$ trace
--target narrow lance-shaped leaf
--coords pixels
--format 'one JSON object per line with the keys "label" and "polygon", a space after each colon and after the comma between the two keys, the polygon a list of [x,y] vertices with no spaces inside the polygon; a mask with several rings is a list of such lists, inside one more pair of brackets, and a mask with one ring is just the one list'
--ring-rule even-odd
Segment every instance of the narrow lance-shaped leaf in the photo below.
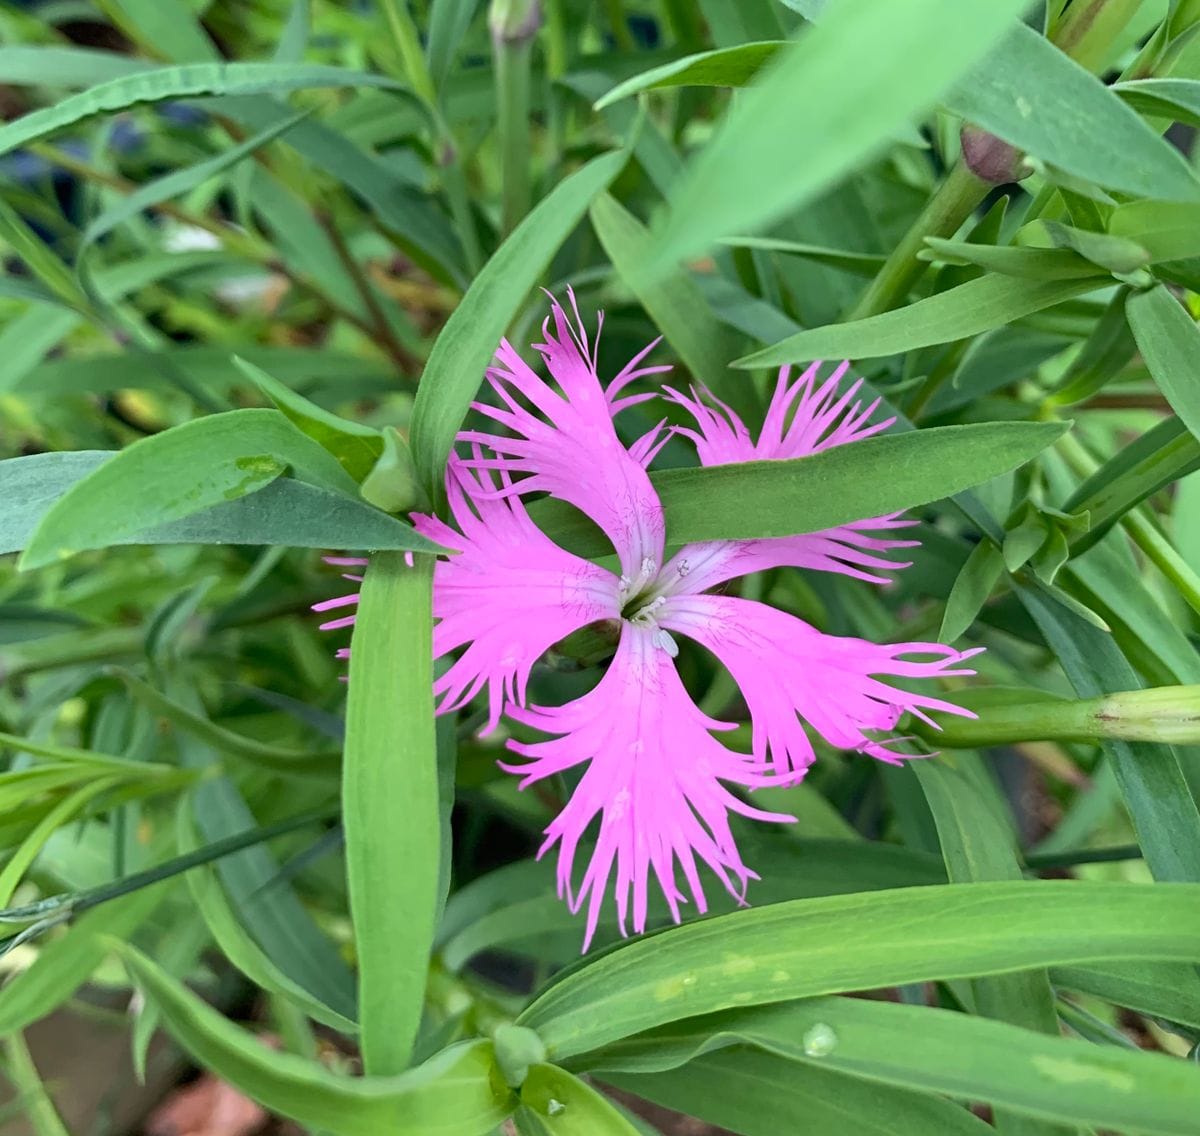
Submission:
{"label": "narrow lance-shaped leaf", "polygon": [[[678,1023],[578,1059],[577,1064],[593,1070],[660,1071],[731,1044],[749,1044],[792,1061],[862,1078],[870,1085],[881,1083],[985,1102],[1023,1116],[1114,1129],[1179,1136],[1190,1133],[1200,1101],[1200,1071],[1164,1054],[1096,1045],[1079,1040],[1047,1035],[946,1010],[863,999],[834,997],[753,1010],[737,1010]],[[1048,1129],[1030,1120],[1030,1131]]]}
{"label": "narrow lance-shaped leaf", "polygon": [[444,468],[454,440],[502,336],[542,270],[584,214],[592,200],[618,175],[628,156],[623,150],[598,157],[556,186],[517,227],[475,279],[441,331],[428,359],[413,409],[411,443],[416,468],[432,500],[442,499]]}
{"label": "narrow lance-shaped leaf", "polygon": [[[402,521],[349,496],[281,477],[253,494],[204,509],[173,522],[131,532],[109,532],[104,545],[145,544],[226,544],[286,546],[322,549],[344,549],[436,551],[437,547]],[[24,550],[42,517],[70,488],[113,457],[110,451],[74,451],[31,455],[0,462],[0,493],[13,504],[0,513],[0,554]]]}
{"label": "narrow lance-shaped leaf", "polygon": [[79,551],[107,546],[146,527],[175,521],[213,505],[232,500],[263,488],[291,466],[299,475],[325,488],[355,494],[356,484],[326,450],[293,427],[279,412],[271,410],[240,410],[197,419],[140,440],[122,450],[68,490],[44,515],[21,561],[23,569],[35,568]]}
{"label": "narrow lance-shaped leaf", "polygon": [[918,301],[903,308],[859,320],[802,331],[797,334],[736,361],[733,366],[750,369],[818,359],[869,359],[951,342],[1009,324],[1015,320],[1111,283],[1111,277],[1096,276],[1038,281],[999,275],[988,275]]}
{"label": "narrow lance-shaped leaf", "polygon": [[1126,312],[1137,346],[1155,382],[1179,417],[1195,437],[1200,438],[1200,330],[1195,321],[1163,285],[1145,291],[1131,294],[1126,302]]}
{"label": "narrow lance-shaped leaf", "polygon": [[[805,31],[799,42],[784,51],[728,115],[715,137],[691,165],[641,270],[649,277],[666,274],[674,264],[727,234],[754,229],[811,199],[885,144],[892,134],[930,106],[944,90],[976,63],[1026,5],[1018,0],[1002,0],[983,6],[966,6],[954,0],[864,0],[836,6],[818,27]],[[832,98],[852,74],[855,78],[854,98]],[[823,113],[797,117],[796,107],[820,106]],[[936,42],[939,50],[930,53],[927,45]]]}
{"label": "narrow lance-shaped leaf", "polygon": [[92,116],[126,109],[134,105],[187,97],[279,92],[324,87],[349,86],[401,87],[395,81],[379,75],[316,64],[248,63],[198,63],[141,72],[106,82],[45,108],[33,111],[0,128],[0,156],[30,142]]}
{"label": "narrow lance-shaped leaf", "polygon": [[1170,200],[1200,200],[1200,185],[1182,156],[1103,83],[1028,26],[1016,25],[1000,44],[958,82],[945,101],[950,109],[1014,146],[1076,176],[1130,194]]}
{"label": "narrow lance-shaped leaf", "polygon": [[[668,541],[675,543],[779,536],[816,531],[938,500],[1011,470],[1031,459],[1064,432],[1066,424],[1026,423],[990,423],[934,428],[879,436],[798,459],[739,463],[695,469],[659,471],[651,475],[666,515]],[[548,534],[581,554],[603,554],[607,547],[597,528],[560,502],[547,500],[531,505],[531,514]]]}
{"label": "narrow lance-shaped leaf", "polygon": [[1072,963],[1133,959],[1200,961],[1200,886],[1109,884],[1074,881],[1025,881],[927,887],[782,903],[689,924],[637,940],[562,976],[528,1006],[517,1022],[538,1032],[554,1059],[567,1057],[667,1022],[738,1005],[764,1004],[823,994]]}
{"label": "narrow lance-shaped leaf", "polygon": [[271,1049],[263,1041],[228,1020],[132,946],[120,946],[120,953],[135,980],[160,1008],[167,1032],[200,1064],[273,1112],[336,1136],[431,1136],[484,1136],[504,1120],[516,1102],[495,1073],[491,1042],[468,1042],[446,1049],[421,1066],[394,1078],[338,1076],[317,1062]]}
{"label": "narrow lance-shaped leaf", "polygon": [[438,902],[439,806],[433,696],[432,635],[432,559],[423,556],[410,568],[398,552],[374,556],[365,574],[350,651],[349,699],[343,769],[343,815],[350,900],[358,956],[361,1041],[365,1069],[372,1074],[396,1074],[408,1066],[421,1018]]}

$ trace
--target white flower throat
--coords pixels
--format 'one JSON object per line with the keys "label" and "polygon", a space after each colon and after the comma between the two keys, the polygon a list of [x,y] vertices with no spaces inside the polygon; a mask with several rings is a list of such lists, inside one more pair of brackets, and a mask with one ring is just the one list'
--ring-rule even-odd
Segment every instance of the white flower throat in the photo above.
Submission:
{"label": "white flower throat", "polygon": [[639,572],[633,578],[623,573],[619,580],[619,600],[622,618],[634,627],[652,632],[652,643],[673,658],[678,656],[679,648],[669,631],[659,625],[657,614],[666,603],[666,596],[661,594],[662,582],[654,586],[658,572],[658,566],[654,559],[647,557],[642,560]]}

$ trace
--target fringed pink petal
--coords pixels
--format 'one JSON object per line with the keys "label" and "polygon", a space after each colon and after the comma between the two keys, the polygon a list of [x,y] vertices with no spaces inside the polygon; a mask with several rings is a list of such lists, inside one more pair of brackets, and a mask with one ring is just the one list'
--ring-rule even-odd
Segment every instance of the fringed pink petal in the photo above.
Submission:
{"label": "fringed pink petal", "polygon": [[[793,382],[788,368],[782,368],[757,441],[736,413],[708,391],[683,393],[668,388],[666,397],[689,412],[697,428],[675,427],[673,431],[694,441],[702,466],[750,461],[798,458],[869,437],[889,427],[895,419],[870,424],[869,419],[878,407],[879,399],[866,404],[854,400],[862,380],[840,393],[839,385],[849,365],[842,363],[824,382],[819,380],[820,364],[814,364]],[[698,593],[735,577],[776,567],[791,566],[843,574],[872,583],[887,584],[889,573],[909,565],[889,559],[887,554],[919,543],[872,535],[914,524],[897,513],[861,520],[819,532],[739,542],[716,542],[693,546],[679,553],[668,569],[676,573],[685,561],[683,574],[693,573],[685,590]]]}
{"label": "fringed pink petal", "polygon": [[494,484],[453,459],[448,470],[447,491],[455,528],[434,517],[417,514],[412,518],[415,529],[456,553],[436,565],[434,581],[434,652],[439,657],[463,647],[467,649],[434,684],[440,698],[439,713],[457,709],[485,689],[489,700],[488,731],[495,728],[507,704],[523,704],[532,666],[554,643],[590,622],[619,617],[619,580],[610,572],[560,548],[532,523],[519,497],[497,497]]}
{"label": "fringed pink petal", "polygon": [[910,692],[884,681],[887,677],[924,679],[975,674],[963,664],[981,649],[963,652],[935,643],[875,644],[862,639],[825,635],[792,615],[757,602],[730,596],[671,596],[655,615],[662,626],[690,637],[711,651],[733,676],[751,714],[754,760],[761,764],[769,759],[778,775],[805,770],[815,758],[804,722],[834,747],[862,752],[893,764],[909,756],[888,747],[900,739],[873,736],[890,734],[904,713],[914,713],[926,721],[929,710],[969,717],[975,715],[942,699]]}
{"label": "fringed pink petal", "polygon": [[[541,855],[558,845],[558,889],[574,912],[587,905],[584,951],[594,935],[611,882],[621,934],[645,930],[649,882],[652,873],[676,922],[687,898],[677,879],[677,867],[699,912],[708,909],[696,865],[702,861],[738,900],[744,902],[747,883],[755,877],[740,857],[729,826],[729,812],[782,823],[793,818],[751,808],[723,787],[722,780],[750,787],[772,782],[754,762],[716,742],[710,730],[729,727],[702,714],[684,689],[670,655],[656,644],[654,630],[625,625],[615,658],[595,689],[561,708],[510,710],[516,720],[558,737],[534,744],[508,743],[529,761],[504,767],[523,776],[522,786],[584,764],[586,768],[569,802],[547,828]],[[574,883],[575,856],[587,830],[600,821],[594,848],[577,889]]]}
{"label": "fringed pink petal", "polygon": [[506,340],[501,345],[487,376],[502,405],[477,404],[475,408],[509,432],[465,431],[458,440],[487,446],[497,457],[471,459],[467,464],[506,471],[514,480],[496,490],[502,497],[541,491],[571,503],[590,517],[607,535],[617,550],[623,572],[632,579],[662,565],[665,526],[661,506],[645,471],[621,444],[612,422],[613,399],[622,386],[647,371],[627,368],[605,392],[597,375],[595,347],[589,340],[571,293],[570,297],[576,318],[573,325],[561,305],[554,301],[551,316],[543,326],[544,342],[537,344],[556,387],[535,373]]}

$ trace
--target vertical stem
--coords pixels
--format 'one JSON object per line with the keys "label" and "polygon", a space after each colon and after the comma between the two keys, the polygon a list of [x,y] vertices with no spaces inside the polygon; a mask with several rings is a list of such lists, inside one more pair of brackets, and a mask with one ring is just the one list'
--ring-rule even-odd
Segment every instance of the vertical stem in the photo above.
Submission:
{"label": "vertical stem", "polygon": [[1115,38],[1141,7],[1142,0],[1074,0],[1052,32],[1050,37],[1057,46],[1083,67],[1094,72],[1104,68]]}
{"label": "vertical stem", "polygon": [[929,265],[917,256],[924,249],[926,236],[951,236],[971,214],[987,193],[989,185],[960,162],[952,168],[846,318],[850,320],[861,319],[890,310],[901,301]]}
{"label": "vertical stem", "polygon": [[59,1116],[57,1110],[42,1081],[32,1059],[23,1034],[15,1033],[4,1039],[4,1048],[7,1059],[5,1069],[17,1093],[19,1099],[25,1102],[27,1115],[31,1125],[37,1136],[72,1136]]}
{"label": "vertical stem", "polygon": [[529,121],[531,45],[529,41],[499,41],[496,46],[495,70],[498,102],[498,132],[501,156],[502,198],[502,232],[505,236],[512,231],[528,211],[532,200]]}
{"label": "vertical stem", "polygon": [[609,26],[615,45],[620,52],[634,52],[637,48],[629,27],[624,8],[624,0],[604,0],[604,5],[608,20]]}

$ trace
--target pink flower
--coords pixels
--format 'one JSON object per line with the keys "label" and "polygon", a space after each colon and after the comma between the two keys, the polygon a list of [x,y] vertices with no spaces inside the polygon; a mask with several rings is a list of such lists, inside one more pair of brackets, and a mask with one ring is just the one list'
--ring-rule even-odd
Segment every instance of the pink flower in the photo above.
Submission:
{"label": "pink flower", "polygon": [[[506,432],[464,431],[472,455],[452,457],[446,479],[453,524],[426,515],[413,518],[417,530],[458,554],[438,563],[434,587],[435,655],[462,651],[436,684],[440,712],[452,712],[487,691],[489,731],[504,717],[549,735],[546,741],[507,744],[523,760],[502,766],[522,777],[521,786],[576,768],[581,775],[569,801],[549,826],[539,855],[558,845],[558,889],[573,911],[587,907],[584,950],[593,937],[611,883],[621,934],[645,930],[651,873],[676,920],[689,895],[701,913],[707,905],[698,867],[703,863],[741,903],[754,872],[742,861],[729,826],[730,812],[772,823],[794,818],[753,808],[731,789],[798,782],[815,759],[810,730],[833,746],[898,763],[904,756],[887,737],[906,711],[928,721],[928,710],[967,714],[947,701],[894,687],[887,680],[973,674],[960,665],[974,653],[929,643],[878,645],[861,639],[826,635],[786,611],[710,589],[734,578],[781,565],[828,571],[882,583],[898,565],[887,555],[915,543],[889,535],[909,523],[892,514],[801,536],[688,545],[667,556],[664,513],[645,469],[669,435],[661,425],[626,449],[615,433],[613,415],[653,395],[620,396],[630,382],[668,368],[640,366],[653,343],[605,387],[572,295],[575,321],[555,302],[538,346],[554,384],[538,376],[505,340],[487,377],[499,403],[475,407]],[[757,441],[736,414],[709,394],[665,392],[695,423],[671,430],[694,443],[702,464],[797,457],[871,436],[891,424],[868,422],[877,405],[855,401],[858,384],[839,392],[845,364],[822,382],[815,365],[795,380],[783,369]],[[618,635],[615,655],[594,689],[561,707],[531,706],[527,690],[533,666],[550,647],[580,627],[608,620]],[[714,735],[733,726],[704,715],[685,689],[676,667],[679,637],[689,638],[714,654],[737,682],[749,712],[752,741],[749,755],[730,749]],[[617,573],[561,549],[531,522],[522,498],[539,491],[579,507],[607,534],[618,556]],[[577,883],[574,860],[587,833],[596,841]],[[350,596],[316,605],[321,610],[355,602]],[[346,626],[352,615],[323,626]]]}

